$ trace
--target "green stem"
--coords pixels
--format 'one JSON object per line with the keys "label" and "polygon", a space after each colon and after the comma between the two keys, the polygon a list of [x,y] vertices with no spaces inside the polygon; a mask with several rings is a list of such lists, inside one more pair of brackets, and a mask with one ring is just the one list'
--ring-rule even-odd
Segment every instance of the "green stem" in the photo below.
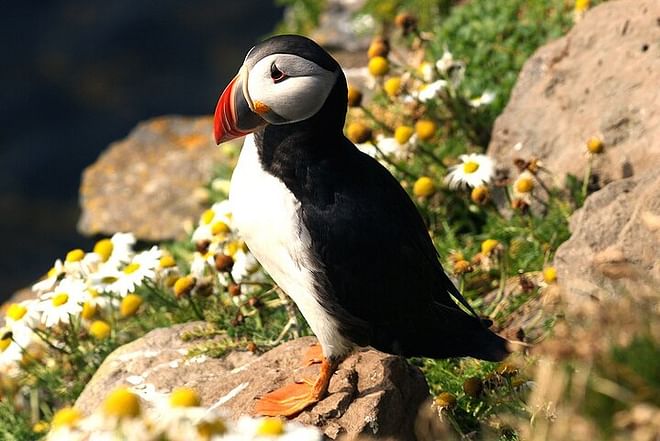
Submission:
{"label": "green stem", "polygon": [[582,201],[583,203],[587,196],[589,182],[592,170],[592,162],[591,155],[588,159],[588,162],[583,181],[582,190],[582,195],[583,199]]}
{"label": "green stem", "polygon": [[411,179],[415,180],[418,178],[414,174],[395,162],[390,159],[382,151],[372,140],[370,142],[385,162],[394,167],[398,171],[404,175]]}
{"label": "green stem", "polygon": [[189,295],[188,299],[197,318],[203,321],[205,320],[205,318],[202,312],[197,304],[193,299],[193,297]]}
{"label": "green stem", "polygon": [[367,108],[363,106],[361,106],[362,111],[374,122],[383,129],[389,132],[393,132],[393,129],[391,128],[386,124],[380,120]]}

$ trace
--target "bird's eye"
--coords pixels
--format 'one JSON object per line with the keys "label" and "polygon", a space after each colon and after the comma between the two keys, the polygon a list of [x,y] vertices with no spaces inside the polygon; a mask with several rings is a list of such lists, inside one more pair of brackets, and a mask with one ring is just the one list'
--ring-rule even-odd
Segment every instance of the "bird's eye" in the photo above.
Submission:
{"label": "bird's eye", "polygon": [[278,69],[274,62],[272,65],[271,63],[270,71],[271,79],[276,83],[280,82],[287,78],[287,77],[282,71]]}

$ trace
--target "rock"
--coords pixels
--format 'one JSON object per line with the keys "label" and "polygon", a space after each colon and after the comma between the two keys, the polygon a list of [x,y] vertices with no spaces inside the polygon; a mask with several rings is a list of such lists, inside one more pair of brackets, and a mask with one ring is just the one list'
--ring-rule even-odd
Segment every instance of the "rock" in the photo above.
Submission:
{"label": "rock", "polygon": [[598,299],[625,294],[634,295],[658,295],[660,284],[660,261],[657,254],[660,249],[660,173],[652,171],[644,175],[615,182],[588,197],[583,207],[574,213],[570,220],[571,238],[559,247],[554,260],[558,276],[557,280],[569,304],[588,299]]}
{"label": "rock", "polygon": [[84,235],[111,234],[118,232],[133,232],[139,239],[151,241],[185,238],[184,223],[195,220],[205,208],[205,198],[196,197],[201,188],[210,182],[218,165],[230,162],[225,147],[219,149],[215,144],[212,133],[212,117],[183,117],[171,116],[157,118],[141,123],[123,140],[112,144],[95,163],[84,171],[80,192],[82,212],[78,228]]}
{"label": "rock", "polygon": [[[188,350],[200,341],[182,341],[181,334],[207,324],[197,322],[154,330],[142,338],[118,349],[107,358],[77,400],[76,407],[85,413],[91,413],[111,389],[124,385],[131,386],[141,394],[148,406],[161,399],[175,387],[186,386],[196,388],[201,395],[202,406],[223,408],[233,419],[242,414],[252,414],[255,398],[297,379],[311,376],[318,367],[298,368],[309,345],[317,341],[311,336],[285,343],[260,356],[248,352],[234,351],[221,358],[209,358],[205,356],[187,357]],[[350,439],[358,435],[389,437],[399,440],[413,439],[413,423],[419,407],[428,396],[428,387],[422,373],[400,357],[384,354],[371,349],[365,349],[355,353],[342,362],[331,381],[328,396],[310,409],[297,416],[296,421],[319,426],[331,440],[346,434]]]}
{"label": "rock", "polygon": [[345,53],[365,52],[370,42],[370,36],[375,27],[374,19],[364,17],[356,19],[354,15],[363,7],[365,0],[327,0],[320,15],[318,26],[312,31],[311,38],[330,51],[334,53],[338,52]]}
{"label": "rock", "polygon": [[496,121],[488,151],[498,162],[500,167],[512,170],[514,158],[538,157],[555,176],[557,185],[563,185],[565,175],[570,173],[581,179],[587,166],[586,140],[595,135],[604,141],[604,153],[594,157],[592,174],[597,188],[615,180],[657,169],[660,164],[660,59],[660,3],[656,0],[620,0],[606,2],[588,11],[582,20],[565,36],[540,48],[524,65],[506,108]]}

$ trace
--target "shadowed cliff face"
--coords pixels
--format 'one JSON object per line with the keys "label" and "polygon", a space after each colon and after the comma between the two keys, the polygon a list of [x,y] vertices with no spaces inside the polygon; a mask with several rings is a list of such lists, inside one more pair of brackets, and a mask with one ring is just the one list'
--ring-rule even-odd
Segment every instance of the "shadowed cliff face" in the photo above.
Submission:
{"label": "shadowed cliff face", "polygon": [[89,247],[91,242],[76,234],[77,192],[81,173],[109,143],[123,137],[141,120],[161,114],[212,114],[219,93],[233,75],[250,46],[272,30],[283,13],[268,0],[115,0],[16,1],[4,6],[0,22],[0,147],[0,231],[3,248],[0,259],[0,299],[4,299],[15,289],[30,283],[47,270],[54,260],[73,247]]}

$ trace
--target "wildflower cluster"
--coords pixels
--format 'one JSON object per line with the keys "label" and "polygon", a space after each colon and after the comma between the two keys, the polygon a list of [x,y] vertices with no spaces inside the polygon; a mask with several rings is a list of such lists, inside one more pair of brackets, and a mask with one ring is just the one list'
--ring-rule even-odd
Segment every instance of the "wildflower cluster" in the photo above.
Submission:
{"label": "wildflower cluster", "polygon": [[252,418],[244,416],[234,423],[217,410],[200,406],[200,397],[194,389],[186,388],[175,389],[166,397],[149,407],[145,406],[140,396],[127,388],[119,388],[109,394],[100,408],[90,416],[84,417],[76,408],[66,407],[59,410],[54,415],[46,441],[62,441],[124,439],[140,441],[157,441],[165,439],[171,441],[209,441],[232,440],[232,441],[265,439],[287,441],[314,441],[322,439],[321,432],[317,428],[286,422],[277,418]]}

